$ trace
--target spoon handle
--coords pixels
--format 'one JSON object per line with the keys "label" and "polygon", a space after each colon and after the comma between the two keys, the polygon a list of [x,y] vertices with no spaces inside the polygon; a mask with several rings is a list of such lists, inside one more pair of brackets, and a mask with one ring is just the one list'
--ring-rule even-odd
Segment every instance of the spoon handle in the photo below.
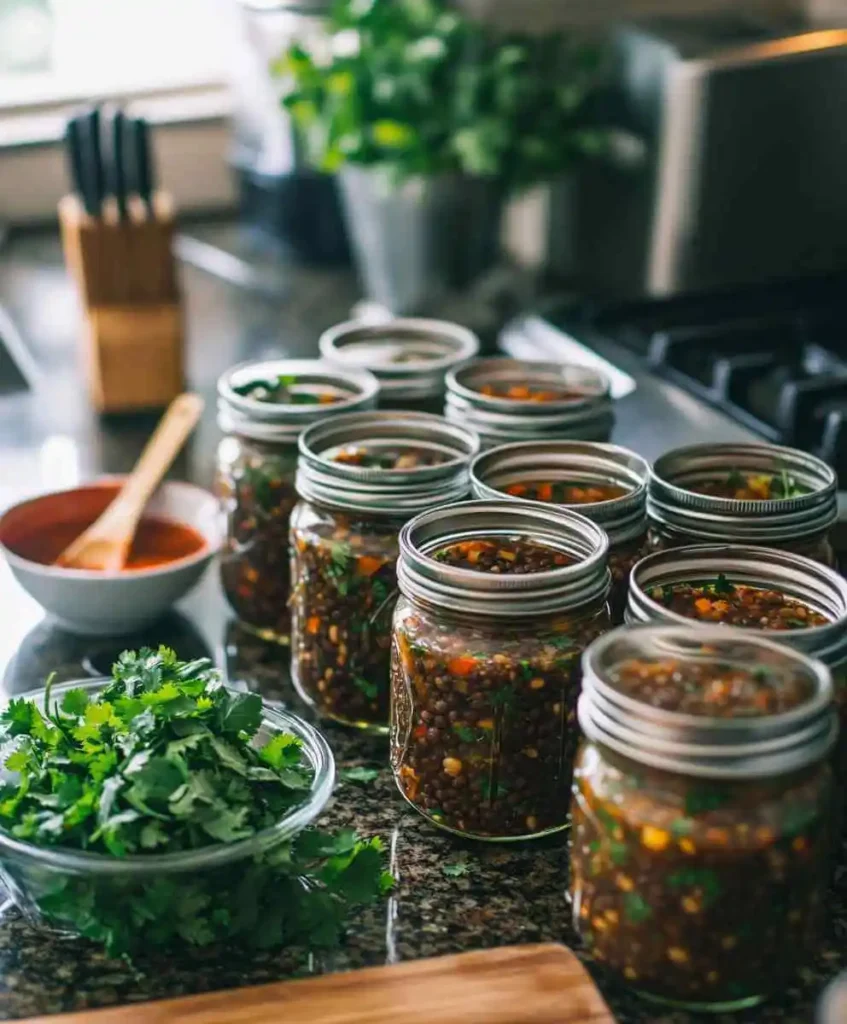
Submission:
{"label": "spoon handle", "polygon": [[131,474],[127,479],[119,495],[110,506],[102,519],[108,518],[109,525],[117,530],[119,524],[133,531],[147,503],[197,423],[203,411],[204,401],[200,396],[192,393],[184,393],[173,400],[145,447]]}

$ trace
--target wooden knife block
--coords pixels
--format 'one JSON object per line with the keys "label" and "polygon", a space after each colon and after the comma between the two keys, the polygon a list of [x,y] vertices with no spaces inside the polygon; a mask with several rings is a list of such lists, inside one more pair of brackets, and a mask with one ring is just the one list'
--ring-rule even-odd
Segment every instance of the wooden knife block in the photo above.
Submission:
{"label": "wooden knife block", "polygon": [[84,312],[87,377],[92,400],[98,411],[108,413],[162,408],[184,390],[183,320],[172,245],[174,226],[173,205],[167,193],[156,193],[153,216],[136,196],[129,199],[127,220],[120,221],[114,202],[106,201],[101,218],[88,216],[76,195],[64,196],[58,207],[66,264],[80,292]]}

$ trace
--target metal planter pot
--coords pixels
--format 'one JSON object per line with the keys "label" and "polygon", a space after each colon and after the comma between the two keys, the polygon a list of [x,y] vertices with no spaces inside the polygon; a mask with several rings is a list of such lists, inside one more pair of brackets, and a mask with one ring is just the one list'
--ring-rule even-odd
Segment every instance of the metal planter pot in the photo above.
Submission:
{"label": "metal planter pot", "polygon": [[500,252],[500,233],[504,194],[496,181],[449,176],[418,178],[395,185],[382,169],[349,165],[339,173],[345,214],[362,281],[368,297],[397,315],[419,312],[444,293],[467,287],[497,262]]}

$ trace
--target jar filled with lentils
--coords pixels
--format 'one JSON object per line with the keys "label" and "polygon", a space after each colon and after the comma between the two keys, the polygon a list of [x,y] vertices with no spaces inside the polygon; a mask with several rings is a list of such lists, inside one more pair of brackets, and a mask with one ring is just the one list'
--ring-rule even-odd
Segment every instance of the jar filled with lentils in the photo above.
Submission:
{"label": "jar filled with lentils", "polygon": [[721,543],[763,546],[794,552],[831,566],[836,561],[830,535],[838,516],[836,475],[823,461],[798,450],[766,444],[724,444],[699,445],[676,449],[660,457],[653,466],[648,495],[651,546],[657,550],[703,543]]}
{"label": "jar filled with lentils", "polygon": [[824,662],[831,671],[842,732],[836,759],[838,776],[847,780],[847,580],[833,570],[813,560],[782,551],[734,546],[699,546],[654,553],[638,563],[632,573],[626,613],[627,623],[672,623],[702,626],[723,625],[765,633],[772,639]]}
{"label": "jar filled with lentils", "polygon": [[469,463],[479,448],[476,435],[435,415],[381,412],[337,417],[314,425],[301,435],[296,487],[301,499],[291,515],[292,603],[292,678],[299,695],[323,717],[379,733],[387,731],[392,612],[397,598],[396,567],[399,531],[405,522],[423,510],[465,497],[469,490]]}
{"label": "jar filled with lentils", "polygon": [[570,889],[575,926],[591,955],[644,995],[688,1009],[726,1012],[756,1005],[792,978],[819,946],[833,848],[831,752],[838,733],[830,676],[824,665],[766,639],[712,628],[645,627],[617,631],[599,640],[586,654],[578,718],[586,738],[575,761]]}
{"label": "jar filled with lentils", "polygon": [[443,410],[446,372],[477,355],[480,347],[479,339],[473,332],[459,325],[445,321],[417,318],[396,318],[380,323],[350,321],[328,329],[320,339],[320,355],[333,362],[367,369],[378,379],[380,386],[379,406],[383,409],[409,410],[440,414]]}
{"label": "jar filled with lentils", "polygon": [[221,553],[220,568],[224,595],[244,626],[264,638],[288,644],[290,632],[289,598],[290,594],[288,539],[290,514],[297,500],[294,484],[297,461],[297,439],[302,429],[317,420],[353,410],[374,408],[379,387],[375,378],[366,371],[334,367],[318,360],[268,360],[243,364],[224,373],[218,383],[218,423],[225,435],[218,448],[216,486],[226,518],[226,539]]}
{"label": "jar filled with lentils", "polygon": [[529,361],[496,357],[472,360],[447,374],[445,412],[448,419],[468,425],[478,432],[483,449],[512,442],[560,439],[608,441],[614,422],[609,379],[596,370],[576,365]]}
{"label": "jar filled with lentils", "polygon": [[609,536],[609,566],[612,577],[610,604],[613,622],[619,625],[623,620],[630,570],[647,552],[646,496],[649,467],[641,457],[624,448],[606,444],[587,442],[548,441],[523,443],[500,446],[482,453],[474,461],[471,468],[472,493],[477,498],[500,499],[505,496],[522,501],[534,501],[574,508],[603,528]]}
{"label": "jar filled with lentils", "polygon": [[543,835],[566,827],[573,758],[577,742],[576,705],[580,684],[580,654],[593,639],[610,628],[607,600],[610,581],[607,565],[608,539],[598,525],[572,511],[511,502],[479,501],[433,510],[414,519],[401,531],[398,579],[401,596],[395,612],[391,675],[391,762],[398,788],[412,806],[436,825],[466,837],[488,840],[518,840]]}

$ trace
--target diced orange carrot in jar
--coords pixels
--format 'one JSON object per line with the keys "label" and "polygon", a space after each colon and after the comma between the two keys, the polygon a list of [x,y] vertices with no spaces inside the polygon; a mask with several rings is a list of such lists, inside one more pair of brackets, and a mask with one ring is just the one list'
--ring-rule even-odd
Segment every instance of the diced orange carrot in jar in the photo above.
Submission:
{"label": "diced orange carrot in jar", "polygon": [[462,677],[469,675],[478,668],[478,663],[475,658],[468,656],[460,656],[450,660],[448,664],[448,670],[450,674]]}
{"label": "diced orange carrot in jar", "polygon": [[320,616],[310,616],[307,621],[307,632],[312,635],[314,635],[318,633],[320,626]]}
{"label": "diced orange carrot in jar", "polygon": [[373,556],[365,555],[357,557],[357,571],[359,575],[369,577],[376,573],[382,567],[383,563],[380,559]]}

